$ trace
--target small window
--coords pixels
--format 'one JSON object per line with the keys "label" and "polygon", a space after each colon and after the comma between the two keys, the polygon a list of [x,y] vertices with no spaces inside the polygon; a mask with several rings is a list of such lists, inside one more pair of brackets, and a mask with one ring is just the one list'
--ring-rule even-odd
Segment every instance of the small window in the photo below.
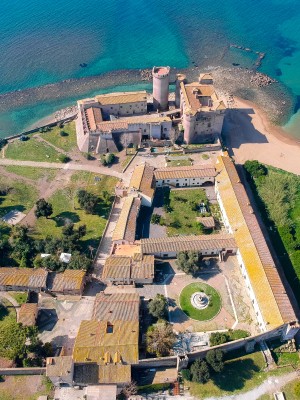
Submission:
{"label": "small window", "polygon": [[108,322],[107,325],[106,333],[113,333],[113,325],[112,324]]}
{"label": "small window", "polygon": [[113,109],[113,107],[110,108]]}
{"label": "small window", "polygon": [[120,108],[123,108],[122,104],[121,106],[120,104]]}

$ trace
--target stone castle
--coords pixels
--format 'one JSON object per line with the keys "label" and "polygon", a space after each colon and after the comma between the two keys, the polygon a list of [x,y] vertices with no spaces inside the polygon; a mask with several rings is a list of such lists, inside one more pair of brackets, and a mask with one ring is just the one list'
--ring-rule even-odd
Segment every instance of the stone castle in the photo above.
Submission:
{"label": "stone castle", "polygon": [[153,67],[152,73],[153,81],[153,100],[151,100],[146,91],[126,92],[121,92],[99,95],[93,98],[77,101],[78,111],[78,116],[76,120],[77,144],[81,152],[92,152],[98,154],[110,152],[117,152],[120,147],[127,146],[131,143],[138,145],[147,140],[152,142],[171,139],[173,142],[179,138],[186,144],[213,142],[216,135],[221,134],[226,107],[224,102],[217,94],[213,85],[213,77],[209,74],[200,74],[198,82],[188,83],[184,74],[176,74],[176,81],[175,102],[169,102],[170,67]]}

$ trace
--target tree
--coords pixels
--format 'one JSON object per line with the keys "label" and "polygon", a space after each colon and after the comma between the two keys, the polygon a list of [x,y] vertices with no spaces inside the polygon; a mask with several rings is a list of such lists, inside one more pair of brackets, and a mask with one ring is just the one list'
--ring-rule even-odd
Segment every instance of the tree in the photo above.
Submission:
{"label": "tree", "polygon": [[168,302],[165,296],[161,294],[157,294],[153,300],[149,302],[148,307],[149,313],[154,317],[158,319],[165,319],[167,314],[168,304]]}
{"label": "tree", "polygon": [[44,217],[48,218],[53,212],[52,205],[49,203],[43,198],[40,198],[36,203],[36,207],[35,214],[37,218],[42,217]]}
{"label": "tree", "polygon": [[68,269],[74,269],[79,270],[79,269],[87,271],[92,267],[92,260],[91,260],[85,255],[78,252],[77,252],[73,254],[72,255],[71,259],[67,266]]}
{"label": "tree", "polygon": [[68,156],[64,154],[60,154],[58,158],[61,163],[69,163],[67,162],[71,161],[70,157],[68,157]]}
{"label": "tree", "polygon": [[223,352],[219,349],[212,349],[207,352],[206,359],[207,362],[215,372],[220,372],[222,371],[224,367],[223,356]]}
{"label": "tree", "polygon": [[267,174],[267,169],[264,165],[260,163],[256,160],[249,160],[245,162],[244,166],[247,172],[250,176],[254,178],[258,178]]}
{"label": "tree", "polygon": [[227,342],[231,340],[230,339],[228,335],[225,333],[215,332],[210,335],[210,346],[214,346],[222,344]]}
{"label": "tree", "polygon": [[21,359],[25,357],[26,351],[26,344],[25,346],[26,338],[26,330],[22,329],[22,325],[18,324],[14,319],[6,318],[8,319],[3,320],[0,326],[0,357],[4,357],[13,360],[15,360],[17,357]]}
{"label": "tree", "polygon": [[186,368],[188,369],[185,369],[181,370],[181,373],[184,380],[191,381],[192,377],[190,369]]}
{"label": "tree", "polygon": [[185,251],[177,253],[177,257],[176,264],[178,265],[179,269],[185,272],[185,273],[194,275],[195,273],[199,271],[199,254],[196,252],[189,251],[189,252]]}
{"label": "tree", "polygon": [[88,214],[93,214],[95,211],[95,209],[99,201],[99,200],[98,196],[95,195],[84,190],[80,190],[77,195],[77,197],[80,207],[84,209]]}
{"label": "tree", "polygon": [[150,353],[154,353],[158,357],[164,356],[169,354],[176,340],[176,336],[174,333],[171,325],[164,321],[160,321],[155,324],[149,327],[147,333],[146,337],[147,347],[147,351]]}
{"label": "tree", "polygon": [[107,164],[108,165],[112,164],[114,162],[115,156],[113,153],[107,153],[105,156],[105,160]]}
{"label": "tree", "polygon": [[196,360],[192,365],[190,369],[192,377],[192,381],[195,382],[206,383],[210,378],[209,368],[207,364],[204,360]]}
{"label": "tree", "polygon": [[131,382],[125,385],[122,389],[122,394],[126,399],[137,394],[137,386],[135,382],[133,381],[131,381]]}
{"label": "tree", "polygon": [[57,256],[50,255],[50,256],[45,257],[42,259],[41,266],[45,268],[52,271],[64,270],[65,267],[64,266],[62,262],[60,261],[59,260]]}

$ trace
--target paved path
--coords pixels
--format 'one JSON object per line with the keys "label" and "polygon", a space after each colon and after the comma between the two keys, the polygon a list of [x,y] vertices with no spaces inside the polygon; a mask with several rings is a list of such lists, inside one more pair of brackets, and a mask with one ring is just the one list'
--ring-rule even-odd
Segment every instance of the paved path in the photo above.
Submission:
{"label": "paved path", "polygon": [[102,272],[104,264],[106,259],[110,253],[112,244],[112,235],[114,230],[122,208],[125,199],[121,199],[116,201],[112,210],[111,213],[107,228],[102,239],[98,248],[96,259],[94,266],[93,273],[95,277],[101,279]]}
{"label": "paved path", "polygon": [[219,397],[210,397],[205,400],[255,400],[267,393],[272,394],[278,391],[285,385],[291,381],[299,379],[299,372],[293,370],[293,372],[280,376],[275,376],[267,378],[267,380],[260,385],[253,389],[247,392],[238,394]]}
{"label": "paved path", "polygon": [[7,166],[13,165],[20,166],[25,166],[41,168],[61,169],[65,169],[81,171],[85,171],[92,172],[105,175],[113,176],[120,179],[124,178],[125,174],[116,171],[110,168],[100,166],[90,165],[79,164],[70,162],[66,164],[60,163],[43,162],[29,161],[25,161],[9,159],[0,159],[0,165]]}
{"label": "paved path", "polygon": [[17,315],[18,317],[20,305],[19,304],[14,297],[9,294],[10,293],[4,292],[0,292],[0,297],[4,298],[10,302],[15,308]]}

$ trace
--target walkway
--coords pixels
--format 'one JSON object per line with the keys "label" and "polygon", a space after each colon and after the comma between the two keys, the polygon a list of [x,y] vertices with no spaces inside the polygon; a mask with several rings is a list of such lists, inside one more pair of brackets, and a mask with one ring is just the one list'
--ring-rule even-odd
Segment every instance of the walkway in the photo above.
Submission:
{"label": "walkway", "polygon": [[20,305],[19,304],[14,297],[9,294],[9,293],[3,291],[1,292],[0,293],[0,297],[4,298],[10,302],[15,308],[17,314],[17,318],[18,317]]}
{"label": "walkway", "polygon": [[299,379],[299,372],[294,371],[287,374],[280,376],[271,376],[264,382],[260,385],[253,389],[247,392],[234,395],[230,395],[219,397],[210,397],[205,400],[255,400],[267,393],[272,394],[280,390],[284,386],[290,382],[294,380]]}
{"label": "walkway", "polygon": [[108,224],[100,243],[98,249],[95,263],[94,264],[93,275],[94,273],[95,277],[101,279],[102,272],[104,264],[106,259],[110,253],[112,245],[112,235],[114,230],[121,211],[123,205],[124,199],[120,199],[115,202],[109,219]]}
{"label": "walkway", "polygon": [[23,166],[41,168],[62,169],[66,169],[80,171],[85,171],[92,172],[105,175],[113,176],[120,179],[124,178],[124,174],[120,172],[114,171],[113,169],[105,167],[92,165],[77,164],[72,162],[64,164],[62,163],[40,162],[30,161],[25,161],[9,159],[0,159],[0,165],[7,166],[13,165],[18,166]]}

